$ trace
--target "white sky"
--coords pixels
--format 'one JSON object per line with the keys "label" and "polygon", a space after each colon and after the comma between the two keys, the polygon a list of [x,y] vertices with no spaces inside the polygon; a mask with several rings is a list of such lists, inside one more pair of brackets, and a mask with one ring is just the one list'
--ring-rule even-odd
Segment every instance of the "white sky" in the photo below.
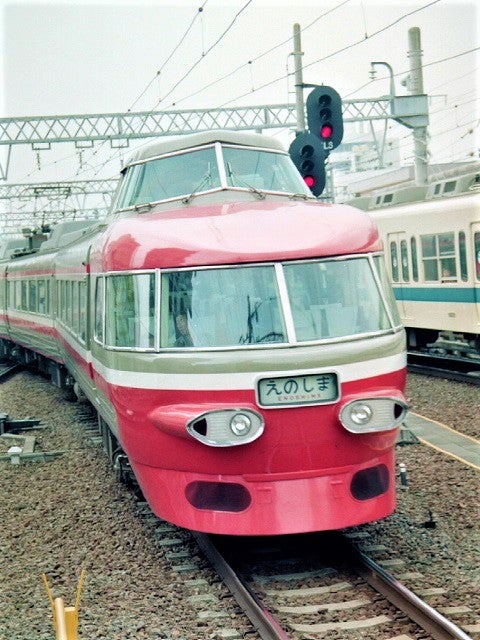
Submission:
{"label": "white sky", "polygon": [[[245,7],[249,0],[202,0],[97,2],[0,0],[0,14],[3,99],[0,116],[8,117],[39,115],[100,113],[133,110],[162,110],[269,104],[294,101],[293,63],[291,55],[293,23],[298,22],[302,28],[304,82],[331,85],[346,99],[378,97],[389,93],[389,82],[383,69],[378,69],[376,82],[369,82],[370,61],[386,61],[394,68],[397,95],[408,93],[399,81],[408,73],[408,29],[413,26],[421,27],[425,92],[431,95],[430,148],[433,162],[446,162],[478,157],[479,83],[479,51],[464,53],[480,47],[479,4],[473,0],[399,0],[395,3],[385,0],[291,0],[253,0]],[[70,143],[58,145],[38,156],[27,147],[13,149],[8,182],[28,182],[87,178],[116,176],[120,160],[105,164],[105,153],[114,154],[108,147],[82,153],[83,168],[79,168],[78,153]],[[392,122],[388,134],[400,138],[403,164],[412,164],[411,133]],[[405,18],[401,17],[422,7],[426,7]],[[237,14],[237,19],[221,39]],[[191,29],[179,45],[190,24]]]}

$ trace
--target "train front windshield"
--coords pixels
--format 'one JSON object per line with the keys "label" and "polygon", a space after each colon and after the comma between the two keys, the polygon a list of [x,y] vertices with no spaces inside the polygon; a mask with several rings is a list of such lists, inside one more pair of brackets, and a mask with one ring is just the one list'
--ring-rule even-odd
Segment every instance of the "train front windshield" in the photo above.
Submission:
{"label": "train front windshield", "polygon": [[389,331],[401,325],[381,257],[364,256],[336,260],[306,261],[291,263],[174,270],[137,274],[107,276],[106,299],[106,345],[114,348],[169,349],[184,349],[239,348],[260,345],[292,344],[339,339]]}
{"label": "train front windshield", "polygon": [[283,264],[190,270],[163,273],[161,277],[161,303],[160,316],[162,320],[160,339],[162,348],[194,347],[198,348],[237,347],[270,343],[294,343],[324,340],[386,331],[401,324],[379,259],[362,257],[342,260],[313,261]]}
{"label": "train front windshield", "polygon": [[115,203],[114,209],[124,209],[135,206],[223,189],[237,189],[283,193],[300,194],[311,197],[312,195],[287,154],[268,150],[216,143],[202,148],[170,154],[131,165],[125,175]]}

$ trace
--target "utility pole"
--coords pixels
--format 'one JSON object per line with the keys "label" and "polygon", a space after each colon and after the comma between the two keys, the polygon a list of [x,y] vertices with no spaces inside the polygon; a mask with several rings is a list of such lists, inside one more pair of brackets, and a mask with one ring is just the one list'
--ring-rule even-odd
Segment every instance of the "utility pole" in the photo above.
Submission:
{"label": "utility pole", "polygon": [[305,116],[303,96],[303,82],[302,59],[303,53],[301,49],[301,29],[299,24],[295,23],[293,27],[293,37],[294,49],[293,54],[294,58],[295,80],[296,111],[297,125],[297,133],[301,133],[305,132]]}
{"label": "utility pole", "polygon": [[[408,88],[412,95],[424,95],[422,60],[421,37],[419,27],[411,27],[408,32],[409,44],[409,48],[408,55],[410,63],[410,72]],[[427,140],[427,126],[421,126],[413,128],[414,144],[414,154],[415,180],[418,185],[424,185],[428,183],[428,163]]]}

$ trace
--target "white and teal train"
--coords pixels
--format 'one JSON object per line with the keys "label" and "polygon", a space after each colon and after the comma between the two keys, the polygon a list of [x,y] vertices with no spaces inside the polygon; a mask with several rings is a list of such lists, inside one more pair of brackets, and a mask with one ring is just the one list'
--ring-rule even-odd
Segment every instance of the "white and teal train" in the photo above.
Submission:
{"label": "white and teal train", "polygon": [[475,163],[470,170],[459,176],[436,181],[426,187],[413,187],[387,191],[368,198],[358,198],[348,203],[368,211],[378,226],[383,240],[387,264],[402,321],[407,330],[409,348],[480,359],[480,166]]}

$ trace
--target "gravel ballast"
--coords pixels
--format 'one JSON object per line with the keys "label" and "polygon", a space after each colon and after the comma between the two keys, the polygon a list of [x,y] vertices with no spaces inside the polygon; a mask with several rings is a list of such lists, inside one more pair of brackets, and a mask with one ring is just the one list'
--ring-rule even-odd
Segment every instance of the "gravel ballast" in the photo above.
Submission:
{"label": "gravel ballast", "polygon": [[[51,386],[44,378],[25,372],[0,385],[0,410],[14,419],[29,417],[41,419],[44,429],[28,432],[36,437],[36,451],[65,451],[60,457],[15,465],[0,461],[0,520],[1,524],[0,571],[0,640],[48,640],[55,637],[49,600],[41,576],[46,572],[54,597],[63,596],[66,605],[74,605],[79,572],[85,567],[86,575],[81,601],[79,639],[98,640],[221,639],[219,628],[237,629],[239,639],[251,627],[235,606],[224,586],[219,584],[187,532],[174,528],[161,535],[155,518],[147,516],[131,491],[117,482],[104,453],[85,434],[77,403],[70,402],[66,393]],[[420,444],[398,448],[397,461],[407,465],[408,490],[399,489],[397,513],[385,520],[357,528],[370,534],[371,542],[391,547],[407,564],[408,570],[420,569],[431,586],[448,586],[448,603],[467,604],[478,612],[480,608],[478,568],[480,541],[478,518],[479,471]],[[478,439],[480,434],[478,388],[412,374],[409,378],[407,393],[412,410]],[[224,617],[221,626],[200,614],[191,597],[201,595],[204,583],[210,591],[206,600],[219,598]],[[189,550],[195,566],[188,572],[178,570],[175,554],[163,543],[174,534],[181,539],[176,551]],[[0,456],[13,444],[0,437]],[[257,640],[255,631],[247,637]]]}

